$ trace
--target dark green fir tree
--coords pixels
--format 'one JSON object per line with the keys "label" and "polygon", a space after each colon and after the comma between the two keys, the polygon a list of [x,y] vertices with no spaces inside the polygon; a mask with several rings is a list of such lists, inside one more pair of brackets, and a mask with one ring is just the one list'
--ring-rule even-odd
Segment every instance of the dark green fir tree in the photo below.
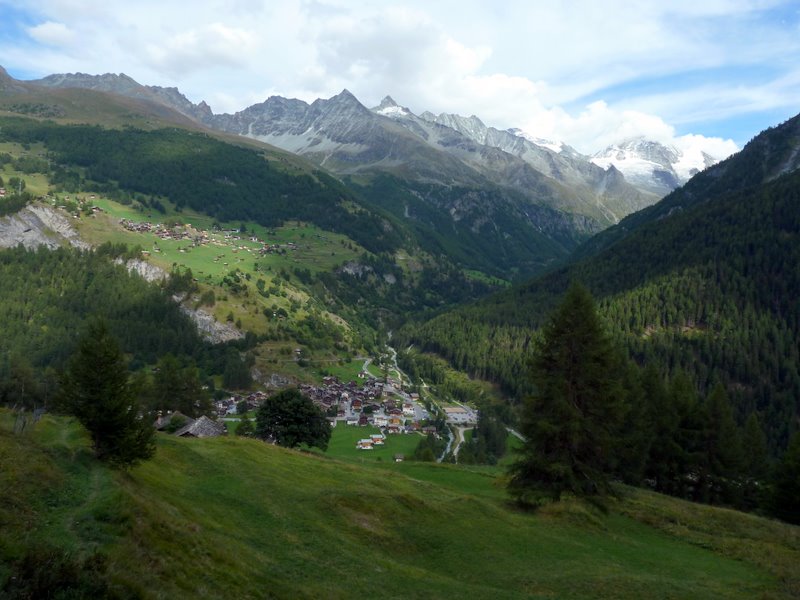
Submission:
{"label": "dark green fir tree", "polygon": [[611,492],[610,480],[615,458],[615,436],[622,414],[621,362],[596,312],[595,304],[589,292],[582,285],[572,284],[562,303],[544,329],[533,359],[533,381],[536,391],[527,401],[522,421],[522,432],[526,439],[519,458],[510,469],[509,492],[522,503],[537,505],[549,500],[558,501],[565,492],[578,496],[598,498]]}
{"label": "dark green fir tree", "polygon": [[116,467],[127,468],[151,457],[155,450],[153,438],[155,432],[150,419],[142,415],[131,385],[124,356],[115,338],[111,335],[105,322],[96,320],[90,323],[85,334],[79,340],[77,350],[71,358],[61,381],[59,396],[59,406],[63,411],[76,417],[90,433],[96,457]]}

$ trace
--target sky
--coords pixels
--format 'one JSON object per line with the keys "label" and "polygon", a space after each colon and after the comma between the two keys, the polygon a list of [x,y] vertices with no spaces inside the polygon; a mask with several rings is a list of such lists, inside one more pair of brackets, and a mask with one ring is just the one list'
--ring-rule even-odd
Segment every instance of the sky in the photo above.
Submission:
{"label": "sky", "polygon": [[216,113],[236,111],[275,95],[311,101],[349,90],[367,107],[376,106],[386,94],[418,114],[425,110],[478,116],[488,125],[500,128],[518,127],[537,137],[566,142],[587,155],[619,141],[641,136],[685,149],[701,149],[723,159],[765,128],[780,123],[800,111],[800,0],[405,0],[195,0],[191,3],[168,0],[0,0],[0,63],[14,78],[28,80],[54,73],[125,73],[142,84],[178,87],[192,102],[206,101]]}

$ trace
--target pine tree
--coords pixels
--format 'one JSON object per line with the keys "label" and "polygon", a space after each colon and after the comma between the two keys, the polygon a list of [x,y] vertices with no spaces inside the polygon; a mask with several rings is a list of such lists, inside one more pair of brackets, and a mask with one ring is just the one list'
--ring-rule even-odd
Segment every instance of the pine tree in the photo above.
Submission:
{"label": "pine tree", "polygon": [[697,501],[706,501],[707,486],[702,485],[702,476],[707,460],[704,443],[705,417],[702,405],[699,400],[695,384],[685,372],[679,370],[671,381],[668,392],[668,402],[673,406],[677,416],[677,426],[674,434],[675,462],[671,465],[674,489],[668,493]]}
{"label": "pine tree", "polygon": [[705,438],[706,477],[709,488],[708,499],[711,503],[720,503],[735,504],[739,498],[739,489],[738,480],[742,470],[743,459],[740,433],[733,416],[733,412],[725,388],[721,383],[717,383],[707,398],[705,408],[706,425]]}
{"label": "pine tree", "polygon": [[641,371],[631,362],[625,371],[623,385],[625,392],[624,413],[619,430],[616,435],[619,441],[619,446],[616,455],[615,473],[624,481],[633,485],[640,485],[644,476],[650,451],[653,443],[655,427],[649,411],[643,378],[652,376],[658,379],[658,374],[653,375],[651,371]]}
{"label": "pine tree", "polygon": [[742,444],[744,452],[744,459],[743,470],[744,478],[742,494],[742,507],[746,510],[753,510],[764,503],[762,490],[768,478],[769,468],[767,444],[767,440],[756,413],[752,412],[747,419],[742,436]]}
{"label": "pine tree", "polygon": [[563,493],[569,492],[579,496],[601,496],[610,492],[610,474],[614,460],[615,433],[621,418],[620,361],[597,315],[593,299],[584,287],[573,284],[562,303],[544,329],[542,338],[537,344],[533,366],[533,382],[537,391],[527,400],[522,422],[522,431],[526,438],[519,460],[512,465],[509,491],[522,503],[540,504],[548,500],[559,500]]}
{"label": "pine tree", "polygon": [[646,415],[652,426],[653,433],[645,470],[645,477],[651,481],[657,491],[673,494],[678,494],[680,477],[678,467],[682,454],[682,450],[677,443],[677,436],[680,420],[676,405],[672,402],[664,381],[655,366],[651,363],[645,367],[642,376],[642,385],[647,408]]}
{"label": "pine tree", "polygon": [[248,414],[243,414],[236,429],[235,434],[238,436],[249,437],[253,436],[255,429],[252,420],[246,415]]}
{"label": "pine tree", "polygon": [[188,416],[197,417],[210,411],[211,405],[208,393],[202,387],[197,367],[193,364],[183,365],[173,354],[166,354],[158,361],[157,368],[153,383],[153,396],[154,408],[160,410],[177,410]]}
{"label": "pine tree", "polygon": [[93,321],[79,341],[77,350],[70,360],[67,369],[62,378],[59,394],[59,405],[62,410],[78,418],[90,434],[96,456],[116,467],[126,468],[151,457],[155,449],[153,440],[154,430],[149,419],[143,418],[129,381],[124,356],[104,321]]}

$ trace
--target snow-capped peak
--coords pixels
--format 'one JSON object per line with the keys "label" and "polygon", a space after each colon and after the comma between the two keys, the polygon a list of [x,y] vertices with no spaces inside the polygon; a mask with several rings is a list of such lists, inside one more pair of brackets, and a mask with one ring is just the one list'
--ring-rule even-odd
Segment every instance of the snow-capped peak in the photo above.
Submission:
{"label": "snow-capped peak", "polygon": [[591,161],[605,169],[612,165],[624,174],[627,180],[637,186],[663,195],[683,184],[695,174],[719,161],[698,149],[684,151],[673,145],[667,145],[640,137],[626,140],[620,143],[612,145],[592,156]]}
{"label": "snow-capped peak", "polygon": [[520,137],[538,146],[546,148],[556,153],[561,153],[564,149],[565,144],[562,142],[558,142],[534,136],[518,128],[511,128],[506,130],[513,135]]}
{"label": "snow-capped peak", "polygon": [[411,114],[407,108],[399,106],[391,96],[387,95],[378,106],[371,109],[374,113],[393,118],[404,117]]}

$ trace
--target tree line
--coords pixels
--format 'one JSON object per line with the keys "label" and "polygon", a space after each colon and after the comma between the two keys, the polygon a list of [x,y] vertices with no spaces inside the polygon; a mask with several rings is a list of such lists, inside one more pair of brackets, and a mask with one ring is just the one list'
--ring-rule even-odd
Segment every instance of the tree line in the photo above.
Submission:
{"label": "tree line", "polygon": [[604,327],[590,294],[582,286],[572,285],[535,344],[530,374],[534,391],[525,401],[520,428],[526,439],[520,457],[510,469],[509,491],[521,502],[536,505],[561,498],[566,493],[602,502],[603,497],[613,493],[615,479],[690,500],[766,512],[792,522],[800,522],[800,496],[794,495],[800,480],[800,434],[795,433],[781,460],[770,469],[766,437],[756,414],[752,412],[743,428],[737,425],[725,387],[718,382],[704,398],[689,377],[679,374],[667,382],[652,365],[642,369],[626,359]]}

